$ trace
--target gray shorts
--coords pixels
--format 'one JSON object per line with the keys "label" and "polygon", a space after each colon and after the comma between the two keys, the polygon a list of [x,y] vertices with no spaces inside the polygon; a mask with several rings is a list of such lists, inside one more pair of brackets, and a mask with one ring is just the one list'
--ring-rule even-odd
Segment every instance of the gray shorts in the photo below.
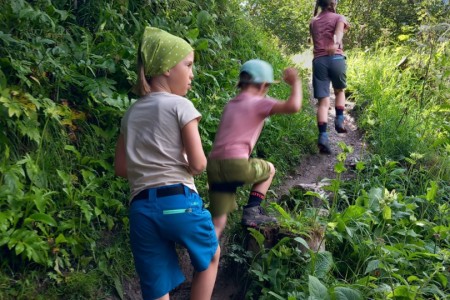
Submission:
{"label": "gray shorts", "polygon": [[342,89],[346,88],[346,60],[345,56],[339,55],[335,55],[331,56],[324,56],[313,59],[313,81],[314,97],[318,99],[330,96],[330,81],[334,89]]}

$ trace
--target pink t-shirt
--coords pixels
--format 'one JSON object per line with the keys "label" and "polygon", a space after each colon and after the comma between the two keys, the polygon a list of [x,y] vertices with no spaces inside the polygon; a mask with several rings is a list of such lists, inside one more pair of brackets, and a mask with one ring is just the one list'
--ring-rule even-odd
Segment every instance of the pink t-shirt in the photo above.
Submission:
{"label": "pink t-shirt", "polygon": [[[312,36],[314,45],[313,53],[315,58],[328,55],[327,48],[334,44],[334,38],[333,38],[338,22],[344,22],[344,28],[348,28],[349,24],[345,17],[339,14],[327,11],[323,11],[317,16],[312,19],[310,23],[310,32]],[[342,47],[336,50],[336,54],[343,55],[343,51]]]}
{"label": "pink t-shirt", "polygon": [[224,109],[218,131],[216,133],[214,145],[209,157],[213,159],[248,158],[250,155],[259,137],[263,127],[265,118],[268,117],[272,108],[277,102],[274,98],[255,96],[245,92],[239,94],[226,105]]}

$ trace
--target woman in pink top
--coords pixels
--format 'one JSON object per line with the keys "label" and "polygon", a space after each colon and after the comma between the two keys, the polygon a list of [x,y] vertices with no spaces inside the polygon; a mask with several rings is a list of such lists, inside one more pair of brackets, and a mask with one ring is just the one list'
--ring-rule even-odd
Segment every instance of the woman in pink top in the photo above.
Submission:
{"label": "woman in pink top", "polygon": [[[312,37],[314,46],[313,73],[313,81],[314,97],[318,99],[317,119],[319,131],[318,147],[321,153],[329,154],[332,152],[329,144],[327,130],[328,113],[330,102],[330,81],[332,84],[335,95],[335,107],[336,113],[335,124],[335,128],[338,133],[346,133],[347,131],[344,125],[344,119],[345,95],[344,90],[346,87],[346,65],[342,41],[344,33],[348,28],[349,24],[344,16],[336,13],[336,0],[317,0],[314,16],[310,23],[310,33]],[[317,15],[319,6],[322,11]]]}
{"label": "woman in pink top", "polygon": [[301,82],[295,69],[289,68],[284,71],[284,81],[291,86],[291,93],[287,101],[280,101],[266,96],[270,85],[274,82],[272,65],[264,61],[255,59],[242,64],[238,86],[240,90],[239,94],[228,102],[224,109],[219,127],[212,150],[208,158],[207,169],[209,188],[210,209],[217,236],[220,237],[225,227],[227,219],[227,214],[237,208],[235,197],[237,187],[247,184],[252,184],[248,203],[243,210],[242,225],[254,227],[271,222],[276,222],[275,218],[265,214],[260,205],[271,184],[275,171],[273,164],[263,160],[249,157],[260,135],[266,118],[274,114],[291,114],[299,111],[302,103],[302,95]]}

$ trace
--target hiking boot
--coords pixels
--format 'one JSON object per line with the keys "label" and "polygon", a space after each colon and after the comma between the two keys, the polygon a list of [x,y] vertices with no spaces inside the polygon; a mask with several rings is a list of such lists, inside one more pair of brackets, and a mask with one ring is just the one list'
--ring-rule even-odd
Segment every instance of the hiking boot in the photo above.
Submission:
{"label": "hiking boot", "polygon": [[347,133],[347,130],[344,126],[344,119],[345,121],[344,115],[337,115],[335,119],[335,128],[338,133]]}
{"label": "hiking boot", "polygon": [[252,207],[247,207],[249,208],[244,207],[243,212],[242,221],[242,225],[249,227],[256,227],[263,224],[272,223],[277,223],[277,219],[274,217],[270,216],[266,214],[261,206],[254,206]]}
{"label": "hiking boot", "polygon": [[320,133],[319,136],[318,142],[319,152],[323,154],[331,154],[332,152],[329,143],[328,139],[328,135],[325,131],[324,133]]}

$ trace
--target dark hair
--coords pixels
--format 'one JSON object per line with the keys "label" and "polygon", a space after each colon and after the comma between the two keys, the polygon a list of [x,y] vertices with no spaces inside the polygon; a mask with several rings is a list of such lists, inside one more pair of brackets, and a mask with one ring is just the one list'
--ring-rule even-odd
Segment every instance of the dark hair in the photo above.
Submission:
{"label": "dark hair", "polygon": [[[330,4],[332,0],[317,0],[316,3],[314,11],[314,15],[315,17],[318,13],[318,8],[320,7],[322,11],[326,9]],[[337,2],[337,0],[336,0],[336,4]]]}
{"label": "dark hair", "polygon": [[239,77],[239,81],[237,85],[238,88],[243,89],[247,88],[249,86],[254,86],[259,89],[263,86],[265,85],[267,86],[271,85],[268,83],[254,83],[253,80],[253,76],[247,72],[245,71],[244,71],[240,73]]}

